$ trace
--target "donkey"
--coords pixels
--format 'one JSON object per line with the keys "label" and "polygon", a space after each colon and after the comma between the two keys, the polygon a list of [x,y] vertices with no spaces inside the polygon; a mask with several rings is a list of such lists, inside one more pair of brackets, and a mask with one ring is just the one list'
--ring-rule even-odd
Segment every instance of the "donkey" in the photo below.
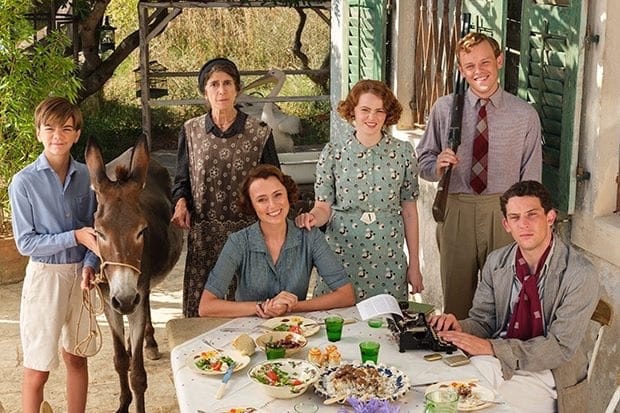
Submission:
{"label": "donkey", "polygon": [[[105,303],[104,311],[112,332],[115,368],[120,380],[120,406],[116,413],[127,413],[132,400],[132,390],[136,403],[136,412],[145,413],[144,393],[147,387],[147,379],[143,359],[143,342],[147,357],[153,359],[160,358],[151,322],[149,296],[150,288],[160,282],[176,264],[182,249],[182,231],[170,223],[171,215],[171,194],[169,174],[164,167],[151,160],[145,135],[130,149],[104,167],[100,146],[93,138],[89,139],[86,146],[85,156],[93,187],[96,193],[98,204],[94,224],[101,257],[101,273],[105,281],[101,286]],[[123,315],[127,316],[129,327],[127,344],[125,348]]]}

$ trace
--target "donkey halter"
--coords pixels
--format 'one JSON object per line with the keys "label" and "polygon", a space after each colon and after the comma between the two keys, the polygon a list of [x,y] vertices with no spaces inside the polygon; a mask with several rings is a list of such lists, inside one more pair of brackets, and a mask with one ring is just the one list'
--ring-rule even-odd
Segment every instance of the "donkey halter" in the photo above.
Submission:
{"label": "donkey halter", "polygon": [[[111,261],[106,260],[102,260],[100,267],[100,272],[101,276],[104,280],[110,282],[105,272],[105,268],[109,265],[119,266],[129,268],[136,272],[139,276],[143,272],[135,266],[127,263]],[[101,255],[101,251],[99,243],[99,237],[97,237],[97,247]]]}
{"label": "donkey halter", "polygon": [[129,268],[136,272],[139,275],[141,275],[142,271],[133,265],[125,263],[120,262],[108,261],[103,261],[100,265],[100,272],[105,280],[109,280],[105,272],[105,268],[109,265],[119,266]]}
{"label": "donkey halter", "polygon": [[[100,271],[92,282],[94,289],[94,293],[96,305],[93,302],[93,298],[88,290],[82,290],[82,302],[77,323],[76,336],[76,344],[74,348],[75,354],[82,357],[91,357],[97,354],[102,347],[102,337],[100,328],[95,317],[103,313],[104,301],[102,293],[99,284],[109,281],[105,271],[105,266],[112,265],[130,268],[139,275],[143,272],[133,265],[125,263],[112,261],[102,261],[100,265]],[[85,312],[88,313],[89,320],[88,331],[85,338],[80,339],[81,331],[80,333],[81,320]],[[97,245],[99,248],[99,240],[97,237]],[[95,344],[94,348],[90,345],[94,342]]]}

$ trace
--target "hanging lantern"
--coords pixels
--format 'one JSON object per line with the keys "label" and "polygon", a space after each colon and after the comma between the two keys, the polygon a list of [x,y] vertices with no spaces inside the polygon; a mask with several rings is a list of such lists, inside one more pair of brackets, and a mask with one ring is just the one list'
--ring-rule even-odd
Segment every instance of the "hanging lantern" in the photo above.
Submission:
{"label": "hanging lantern", "polygon": [[[149,74],[149,82],[148,80],[149,94],[150,98],[156,99],[168,95],[168,85],[165,73],[168,69],[157,61],[150,61],[148,66]],[[140,67],[134,69],[134,73],[136,89],[136,97],[141,98],[141,80]]]}
{"label": "hanging lantern", "polygon": [[104,24],[100,27],[100,36],[99,49],[100,55],[104,54],[108,51],[113,51],[115,48],[115,32],[116,28],[110,25],[109,20],[109,16],[105,16]]}

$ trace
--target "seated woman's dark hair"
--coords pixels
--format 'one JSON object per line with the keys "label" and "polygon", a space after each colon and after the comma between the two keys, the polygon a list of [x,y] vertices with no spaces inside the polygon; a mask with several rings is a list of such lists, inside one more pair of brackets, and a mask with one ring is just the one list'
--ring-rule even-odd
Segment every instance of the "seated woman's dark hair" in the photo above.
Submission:
{"label": "seated woman's dark hair", "polygon": [[299,195],[298,187],[294,180],[290,176],[285,174],[275,166],[267,164],[261,164],[251,169],[239,188],[239,205],[242,211],[248,215],[256,215],[249,193],[249,187],[256,179],[267,179],[270,177],[274,177],[278,179],[286,189],[289,203],[292,206],[298,201]]}

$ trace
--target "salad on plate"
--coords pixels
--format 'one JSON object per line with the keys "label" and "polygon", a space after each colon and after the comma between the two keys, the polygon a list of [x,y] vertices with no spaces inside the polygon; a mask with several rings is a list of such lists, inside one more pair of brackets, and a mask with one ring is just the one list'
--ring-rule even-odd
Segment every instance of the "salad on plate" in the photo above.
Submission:
{"label": "salad on plate", "polygon": [[275,364],[267,364],[252,372],[255,379],[261,383],[273,386],[297,386],[303,384],[303,381],[296,374],[287,372],[274,363]]}
{"label": "salad on plate", "polygon": [[310,319],[298,316],[291,316],[287,317],[276,317],[263,322],[262,327],[271,331],[275,331],[290,332],[303,335],[303,336],[308,337],[318,332],[320,328],[319,323],[315,320]]}
{"label": "salad on plate", "polygon": [[234,372],[246,367],[250,360],[249,357],[233,350],[227,351],[207,350],[189,356],[187,363],[193,371],[203,374],[211,375],[224,374],[227,370],[229,366],[235,363]]}

